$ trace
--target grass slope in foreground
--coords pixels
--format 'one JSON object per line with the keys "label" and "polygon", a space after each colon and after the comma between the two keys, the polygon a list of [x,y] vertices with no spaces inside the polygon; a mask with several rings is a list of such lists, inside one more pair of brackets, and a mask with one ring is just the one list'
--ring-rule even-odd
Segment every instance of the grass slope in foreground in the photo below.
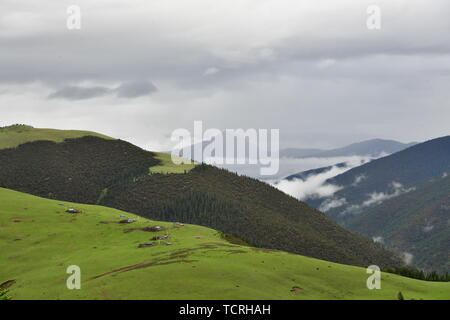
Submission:
{"label": "grass slope in foreground", "polygon": [[[97,206],[66,203],[62,206],[60,202],[0,188],[0,284],[11,279],[17,282],[9,288],[12,299],[395,299],[400,290],[406,299],[448,299],[450,295],[450,284],[427,282],[382,273],[382,290],[367,290],[366,285],[367,274],[364,268],[342,265],[286,253],[235,245],[224,240],[216,230],[193,225],[175,226],[171,223],[155,222],[113,209]],[[73,264],[81,266],[81,290],[67,290],[66,285],[66,267]],[[153,247],[138,248],[139,244],[149,242],[149,238],[167,233],[173,234],[168,240],[172,245],[161,244]],[[147,232],[139,230],[124,233],[125,229],[145,227],[159,225],[170,229],[162,232]],[[121,215],[138,219],[136,223],[128,224],[113,223],[122,219]],[[75,215],[64,212],[69,205],[84,211]]]}
{"label": "grass slope in foreground", "polygon": [[75,130],[62,130],[42,128],[36,128],[25,125],[14,125],[0,128],[0,149],[14,148],[24,143],[41,140],[57,142],[62,142],[66,139],[73,138],[78,138],[86,136],[94,136],[106,139],[113,139],[109,137],[95,132]]}

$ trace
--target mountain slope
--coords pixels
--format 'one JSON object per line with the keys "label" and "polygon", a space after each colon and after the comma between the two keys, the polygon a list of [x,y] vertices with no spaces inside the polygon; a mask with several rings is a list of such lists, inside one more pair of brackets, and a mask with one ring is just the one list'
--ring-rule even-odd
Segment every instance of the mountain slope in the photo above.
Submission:
{"label": "mountain slope", "polygon": [[[449,232],[448,226],[449,212],[446,208],[450,190],[447,179],[443,178],[450,172],[450,136],[428,141],[386,157],[375,160],[361,166],[352,169],[327,181],[327,183],[341,187],[331,198],[310,199],[305,202],[315,207],[327,208],[326,215],[349,229],[377,239],[384,239],[385,244],[401,252],[407,252],[409,259],[414,264],[422,268],[443,271],[450,271]],[[332,203],[337,205],[327,205]]]}
{"label": "mountain slope", "polygon": [[388,254],[365,239],[349,233],[345,230],[340,228],[319,212],[271,187],[256,180],[238,176],[223,170],[208,166],[198,166],[186,175],[151,175],[132,184],[116,186],[110,189],[103,203],[109,206],[130,210],[151,218],[170,221],[181,221],[208,226],[233,234],[254,245],[267,248],[280,249],[333,261],[360,265],[374,260],[391,261]]}
{"label": "mountain slope", "polygon": [[[67,203],[45,199],[9,190],[0,188],[0,239],[1,247],[0,270],[0,284],[13,279],[9,294],[14,299],[248,299],[396,299],[400,290],[407,299],[447,299],[450,292],[450,286],[446,283],[420,281],[386,273],[382,273],[382,290],[368,290],[366,286],[367,274],[365,268],[342,265],[291,254],[236,245],[226,242],[217,231],[199,226],[156,222],[141,218],[135,215],[105,207]],[[81,290],[68,290],[66,286],[67,275],[66,270],[69,265],[78,265],[81,270]],[[139,230],[124,232],[130,228],[140,228],[156,225],[167,227],[166,231],[146,232]],[[133,224],[118,224],[122,216],[137,219]],[[148,241],[155,236],[161,236],[170,232],[170,239],[163,241]],[[73,215],[65,212],[68,207],[75,207],[83,213]],[[155,246],[139,249],[138,244],[154,242]]]}
{"label": "mountain slope", "polygon": [[[418,185],[427,181],[441,176],[445,173],[450,171],[450,135],[421,143],[399,152],[370,162],[352,169],[331,179],[326,182],[343,188],[334,194],[334,199],[346,199],[346,205],[328,210],[326,214],[339,222],[344,222],[353,216],[385,200],[410,191]],[[318,208],[325,199],[314,199],[306,201],[313,206]]]}
{"label": "mountain slope", "polygon": [[70,138],[78,138],[86,136],[94,136],[106,139],[113,139],[109,137],[95,132],[75,130],[61,130],[42,128],[35,128],[25,125],[11,125],[13,126],[0,127],[0,149],[9,148],[14,148],[23,143],[41,140],[60,142]]}
{"label": "mountain slope", "polygon": [[[304,171],[294,174],[288,176],[283,179],[290,181],[297,179],[305,180],[313,176],[327,172],[334,168],[344,168],[348,167],[348,163],[344,162],[341,162],[331,166],[322,167],[314,169]],[[361,164],[365,163],[363,162],[365,161],[361,160]]]}
{"label": "mountain slope", "polygon": [[419,186],[415,190],[389,200],[356,216],[345,225],[349,228],[370,237],[375,237],[384,243],[397,249],[411,254],[412,262],[419,267],[429,270],[450,271],[450,176],[446,175]]}
{"label": "mountain slope", "polygon": [[301,158],[312,157],[327,158],[332,157],[355,156],[361,156],[378,157],[383,154],[389,154],[394,153],[415,145],[415,143],[403,143],[392,140],[376,139],[375,139],[354,143],[344,147],[330,150],[304,149],[298,149],[294,148],[284,149],[280,151],[280,156],[290,158]]}
{"label": "mountain slope", "polygon": [[87,136],[77,139],[68,139],[63,143],[57,143],[50,141],[38,141],[23,144],[16,148],[0,150],[0,184],[16,190],[32,193],[40,196],[89,203],[96,203],[103,191],[115,184],[129,180],[148,173],[149,167],[159,164],[159,160],[155,159],[155,154],[143,150],[121,140],[107,140],[92,136]]}
{"label": "mountain slope", "polygon": [[185,174],[150,174],[148,168],[160,164],[154,154],[119,140],[106,140],[94,137],[84,137],[59,143],[41,141],[24,144],[14,149],[0,150],[0,186],[54,199],[104,205],[133,212],[149,218],[198,224],[215,228],[237,236],[256,246],[278,249],[342,263],[367,266],[374,263],[383,266],[392,266],[400,264],[390,253],[371,241],[347,231],[330,220],[321,213],[264,183],[209,166],[200,165]]}

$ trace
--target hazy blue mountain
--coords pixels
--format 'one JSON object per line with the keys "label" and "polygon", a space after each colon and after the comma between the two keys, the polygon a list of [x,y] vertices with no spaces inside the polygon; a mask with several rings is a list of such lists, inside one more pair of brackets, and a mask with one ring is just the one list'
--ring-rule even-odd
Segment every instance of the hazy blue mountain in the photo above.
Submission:
{"label": "hazy blue mountain", "polygon": [[313,149],[293,148],[286,148],[280,150],[280,157],[285,158],[300,158],[311,157],[322,152],[324,152],[327,150],[317,149]]}
{"label": "hazy blue mountain", "polygon": [[358,156],[363,156],[378,157],[384,154],[391,154],[403,150],[416,144],[415,142],[411,143],[403,143],[393,140],[373,139],[371,140],[354,143],[344,147],[330,150],[308,149],[298,149],[294,148],[284,149],[280,150],[280,157],[293,158],[320,157],[320,158],[329,157]]}

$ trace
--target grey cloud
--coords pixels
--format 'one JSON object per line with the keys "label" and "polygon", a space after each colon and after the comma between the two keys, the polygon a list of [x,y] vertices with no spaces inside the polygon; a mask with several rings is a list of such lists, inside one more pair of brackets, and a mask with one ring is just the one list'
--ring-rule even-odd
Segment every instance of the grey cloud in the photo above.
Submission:
{"label": "grey cloud", "polygon": [[110,89],[103,87],[87,87],[87,88],[75,86],[68,86],[63,88],[56,91],[49,95],[49,99],[59,99],[76,100],[80,100],[89,99],[97,97],[104,96],[110,93],[111,91]]}
{"label": "grey cloud", "polygon": [[[450,1],[444,0],[379,1],[382,12],[382,30],[369,32],[365,25],[367,7],[373,0],[311,1],[281,0],[224,2],[218,8],[207,0],[173,1],[156,0],[123,6],[118,0],[102,1],[94,6],[89,0],[76,1],[82,11],[82,30],[68,32],[65,22],[67,3],[44,0],[32,5],[28,0],[1,0],[0,5],[0,105],[15,105],[14,110],[2,110],[2,121],[22,122],[25,117],[32,119],[35,126],[52,126],[43,110],[55,117],[54,109],[68,127],[88,126],[108,131],[112,135],[128,134],[149,147],[149,136],[157,136],[180,127],[191,127],[193,120],[203,120],[208,127],[223,128],[280,128],[281,147],[308,147],[331,148],[369,138],[386,138],[404,141],[420,141],[448,134],[450,63],[450,44],[448,33],[450,26]],[[128,106],[132,103],[134,108],[125,114],[113,111],[102,124],[92,109]],[[155,93],[154,84],[131,84],[135,80],[150,79],[159,87],[150,109],[147,102],[132,98]],[[86,89],[77,85],[90,80],[94,85]],[[126,82],[116,87],[107,87],[103,84]],[[68,103],[79,100],[74,108]],[[49,101],[48,90],[54,90]],[[149,124],[157,116],[158,122]],[[65,101],[68,107],[60,108]],[[109,99],[108,106],[101,105]],[[180,110],[190,110],[181,115]],[[94,101],[88,99],[103,97]]]}
{"label": "grey cloud", "polygon": [[48,96],[49,99],[83,100],[105,96],[114,94],[118,97],[131,99],[151,94],[157,90],[156,86],[147,81],[135,81],[131,82],[126,82],[115,88],[111,88],[99,86],[90,87],[74,86],[67,86],[57,90]]}
{"label": "grey cloud", "polygon": [[[253,28],[245,28],[246,23],[236,18],[245,15],[250,8],[230,5],[230,15],[224,15],[219,11],[213,15],[208,14],[203,1],[195,1],[194,5],[185,5],[180,2],[164,6],[166,10],[150,5],[139,8],[131,6],[125,9],[112,0],[106,11],[88,6],[86,1],[78,1],[83,13],[89,13],[89,19],[78,32],[70,32],[64,29],[64,4],[55,5],[48,1],[41,1],[42,5],[26,10],[23,1],[17,0],[12,4],[0,5],[0,11],[5,13],[5,21],[24,11],[37,16],[21,30],[5,24],[4,34],[0,33],[0,46],[9,49],[0,53],[1,79],[24,81],[31,78],[47,81],[61,79],[82,79],[96,70],[94,76],[116,80],[125,75],[147,75],[151,73],[160,78],[177,78],[181,83],[207,85],[211,79],[203,79],[204,72],[213,66],[218,69],[231,71],[215,78],[214,83],[223,79],[234,78],[264,71],[276,72],[297,71],[292,64],[298,61],[320,65],[323,60],[352,60],[373,55],[403,56],[408,55],[446,55],[450,50],[450,44],[447,37],[450,21],[446,18],[450,10],[450,6],[446,1],[436,0],[433,5],[423,4],[419,1],[410,1],[407,16],[402,8],[394,4],[381,6],[384,13],[383,28],[378,32],[369,32],[365,26],[365,8],[373,2],[366,0],[356,4],[351,1],[343,1],[333,7],[333,1],[326,1],[321,5],[313,6],[292,1],[267,1],[275,14],[268,16],[264,15],[264,6],[255,8],[248,23]],[[22,56],[20,63],[30,68],[15,68],[20,51],[33,47],[33,59]],[[402,18],[402,23],[397,23],[399,14]],[[320,6],[329,10],[317,10]],[[137,34],[136,29],[146,31]],[[15,38],[8,35],[18,33]]]}
{"label": "grey cloud", "polygon": [[128,82],[130,83],[125,83],[118,87],[115,91],[117,95],[117,96],[127,98],[134,98],[150,94],[157,91],[156,87],[153,83],[149,82]]}

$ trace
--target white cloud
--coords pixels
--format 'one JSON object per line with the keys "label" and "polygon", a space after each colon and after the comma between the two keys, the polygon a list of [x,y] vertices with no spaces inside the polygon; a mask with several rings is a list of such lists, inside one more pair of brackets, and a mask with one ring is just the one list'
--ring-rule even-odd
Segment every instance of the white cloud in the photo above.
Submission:
{"label": "white cloud", "polygon": [[349,206],[338,214],[342,216],[349,214],[356,214],[360,213],[362,209],[369,207],[373,205],[378,205],[387,200],[398,196],[402,194],[410,192],[415,190],[416,187],[406,188],[400,183],[393,181],[390,185],[391,192],[374,192],[370,194],[368,199],[364,201],[360,204],[353,204]]}
{"label": "white cloud", "polygon": [[358,185],[359,185],[359,183],[368,178],[367,177],[367,176],[363,174],[357,176],[352,184],[353,187],[354,185],[354,187]]}
{"label": "white cloud", "polygon": [[403,252],[401,258],[402,256],[403,261],[406,265],[410,265],[412,262],[414,257],[413,254],[407,252]]}
{"label": "white cloud", "polygon": [[219,72],[221,70],[218,68],[214,67],[210,67],[208,68],[204,71],[203,75],[207,76],[209,75],[213,75]]}
{"label": "white cloud", "polygon": [[[347,162],[345,167],[341,167],[333,166],[330,170],[314,175],[308,176],[305,180],[299,179],[287,180],[285,179],[275,184],[275,187],[284,192],[295,197],[300,200],[304,200],[314,198],[319,198],[330,197],[336,192],[342,189],[343,187],[331,184],[326,182],[327,180],[345,172],[356,166],[360,165],[362,158],[358,156],[359,161]],[[342,199],[324,204],[324,208],[328,210],[337,205],[343,205]]]}
{"label": "white cloud", "polygon": [[362,205],[363,207],[367,207],[375,204],[379,204],[386,200],[396,197],[404,193],[406,193],[415,190],[415,188],[414,187],[410,188],[404,188],[402,184],[397,182],[393,182],[392,181],[391,186],[393,188],[393,192],[391,193],[378,192],[374,192],[369,195],[369,199],[363,202]]}
{"label": "white cloud", "polygon": [[362,207],[363,206],[356,204],[352,204],[354,205],[351,205],[346,208],[341,213],[340,211],[339,215],[342,216],[349,214],[355,214],[359,213]]}
{"label": "white cloud", "polygon": [[[278,189],[286,193],[295,197],[300,200],[305,200],[311,198],[320,198],[332,196],[336,192],[343,188],[341,187],[324,183],[328,178],[326,174],[321,174],[319,175],[313,176],[304,181],[300,179],[295,179],[291,181],[285,180],[281,181],[275,185]],[[330,170],[331,172],[334,170]]]}
{"label": "white cloud", "polygon": [[324,59],[326,60],[322,60],[316,65],[321,69],[325,69],[330,67],[336,64],[336,60],[332,59]]}
{"label": "white cloud", "polygon": [[374,242],[383,244],[384,242],[384,238],[381,236],[376,236],[372,237],[372,238]]}
{"label": "white cloud", "polygon": [[345,198],[336,199],[332,198],[333,199],[327,199],[321,203],[321,204],[318,209],[323,212],[326,212],[334,208],[340,207],[346,204],[347,202]]}

